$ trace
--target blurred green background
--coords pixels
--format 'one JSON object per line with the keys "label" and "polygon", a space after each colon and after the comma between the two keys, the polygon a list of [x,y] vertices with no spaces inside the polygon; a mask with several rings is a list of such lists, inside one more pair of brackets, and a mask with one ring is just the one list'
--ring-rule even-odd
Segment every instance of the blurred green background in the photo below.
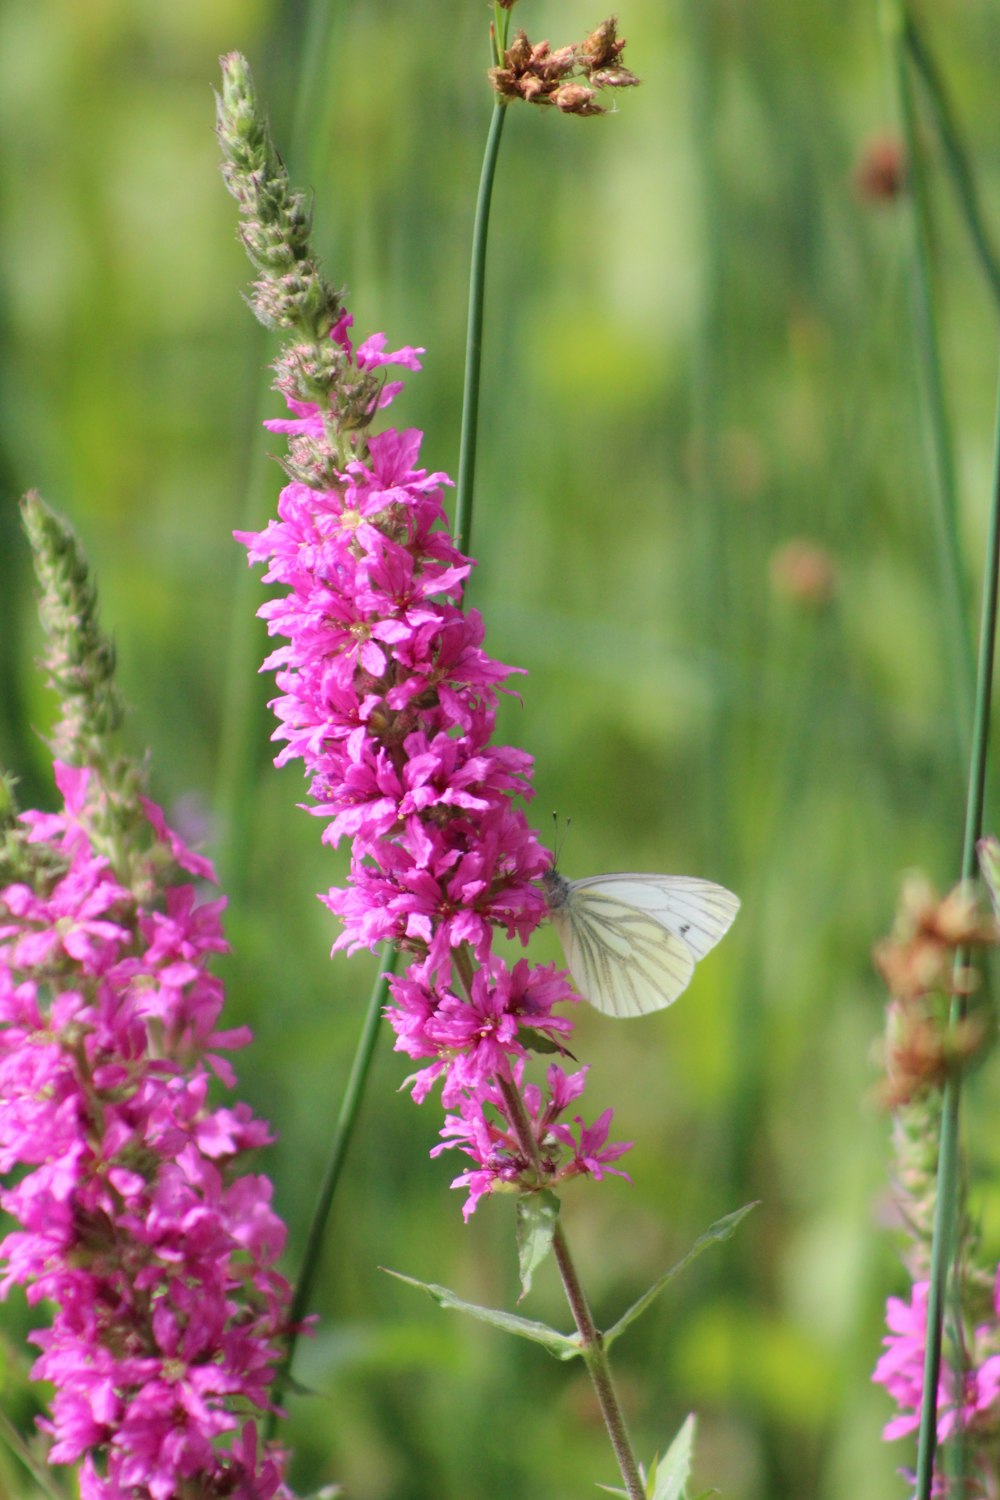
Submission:
{"label": "blurred green background", "polygon": [[[493,208],[472,602],[485,614],[492,653],[529,669],[500,729],[537,758],[536,825],[572,818],[561,864],[569,876],[626,868],[700,873],[731,884],[745,904],[735,929],[674,1010],[620,1026],[582,1012],[574,1051],[590,1064],[587,1115],[613,1104],[633,1179],[568,1191],[563,1212],[599,1319],[607,1324],[713,1220],[750,1199],[762,1200],[733,1243],[702,1258],[616,1349],[616,1370],[640,1455],[662,1451],[689,1409],[700,1413],[696,1479],[740,1500],[868,1500],[900,1494],[909,1445],[880,1442],[890,1401],[870,1384],[887,1292],[903,1290],[887,1188],[888,1124],[871,1103],[883,1002],[869,950],[891,921],[901,871],[919,864],[942,886],[957,872],[964,778],[932,517],[933,477],[910,312],[910,202],[865,197],[857,163],[895,124],[894,82],[874,0],[631,0],[621,14],[627,61],[645,80],[604,120],[511,111]],[[0,337],[0,760],[20,774],[25,803],[52,802],[44,734],[53,710],[32,663],[40,648],[16,496],[32,484],[73,520],[96,567],[138,748],[151,747],[156,796],[219,857],[230,899],[229,1018],[252,1023],[257,1043],[239,1059],[243,1092],[281,1134],[267,1161],[289,1229],[292,1272],[374,970],[374,958],[328,960],[334,925],[314,893],[341,881],[345,860],[321,849],[298,769],[270,767],[269,681],[255,678],[245,720],[226,705],[265,653],[263,630],[245,624],[265,594],[229,533],[267,519],[282,479],[259,418],[280,411],[265,370],[276,349],[239,300],[249,274],[217,167],[211,92],[221,51],[247,53],[294,180],[314,190],[316,241],[331,279],[347,287],[358,330],[428,347],[392,417],[426,429],[425,463],[456,469],[470,226],[485,133],[488,6],[345,0],[312,9],[293,0],[4,0],[0,10]],[[569,1500],[617,1478],[583,1372],[436,1307],[378,1270],[385,1264],[494,1305],[513,1306],[517,1291],[510,1200],[487,1201],[466,1228],[449,1182],[459,1158],[428,1160],[441,1112],[396,1092],[409,1067],[383,1043],[323,1261],[319,1332],[302,1353],[289,1433],[300,1490],[339,1479],[361,1500]],[[953,426],[970,594],[975,598],[989,497],[997,319],[928,134],[947,402]],[[996,96],[1000,26],[988,0],[938,0],[928,34],[952,92],[989,211],[1000,189]],[[578,0],[522,0],[514,22],[559,45],[602,19]],[[973,1185],[988,1185],[996,1164],[995,1068],[976,1080]],[[522,1311],[569,1326],[549,1267]],[[1000,1243],[1000,1211],[982,1195],[986,1244]],[[0,1487],[32,1492],[11,1458],[1,1459]],[[7,1334],[32,1325],[12,1306]],[[547,932],[531,955],[556,956]]]}

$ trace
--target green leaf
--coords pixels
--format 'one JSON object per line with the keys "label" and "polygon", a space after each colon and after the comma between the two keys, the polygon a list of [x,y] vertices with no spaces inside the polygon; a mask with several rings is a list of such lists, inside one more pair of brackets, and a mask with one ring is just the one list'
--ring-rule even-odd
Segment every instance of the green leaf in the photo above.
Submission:
{"label": "green leaf", "polygon": [[549,1254],[559,1217],[560,1205],[558,1197],[548,1189],[537,1193],[525,1194],[518,1198],[516,1212],[516,1231],[522,1299],[530,1291],[534,1271]]}
{"label": "green leaf", "polygon": [[719,1220],[700,1236],[685,1256],[653,1283],[647,1290],[604,1336],[605,1347],[609,1348],[620,1335],[652,1302],[670,1281],[712,1244],[721,1243],[730,1237],[743,1219],[758,1203],[752,1202]]}
{"label": "green leaf", "polygon": [[556,1054],[566,1056],[572,1056],[566,1049],[551,1039],[526,1027],[520,1027],[516,1034],[516,1039],[519,1044],[529,1051],[541,1054]]}
{"label": "green leaf", "polygon": [[382,1267],[388,1274],[405,1283],[423,1290],[440,1306],[464,1312],[475,1318],[508,1332],[542,1345],[556,1358],[567,1360],[579,1355],[582,1351],[576,1336],[568,1336],[539,1322],[522,1318],[516,1315],[466,1302],[447,1288],[422,1281]]}
{"label": "green leaf", "polygon": [[654,1466],[646,1488],[651,1500],[685,1500],[686,1488],[690,1475],[693,1457],[696,1420],[694,1414],[690,1414],[678,1432],[664,1458]]}

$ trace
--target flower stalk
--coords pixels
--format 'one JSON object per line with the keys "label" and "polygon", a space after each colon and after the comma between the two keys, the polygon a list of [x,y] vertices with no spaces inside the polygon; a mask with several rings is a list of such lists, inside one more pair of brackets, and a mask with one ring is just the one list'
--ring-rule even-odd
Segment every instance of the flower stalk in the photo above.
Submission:
{"label": "flower stalk", "polygon": [[[645,1500],[645,1490],[615,1387],[602,1335],[595,1322],[560,1219],[555,1226],[552,1241],[553,1254],[578,1334],[582,1355],[590,1376],[609,1438],[630,1500]],[[535,1134],[517,1089],[509,1080],[501,1080],[500,1087],[521,1148],[535,1170],[539,1183],[544,1183],[546,1174],[541,1159]]]}
{"label": "flower stalk", "polygon": [[961,759],[967,761],[969,728],[974,714],[975,666],[969,623],[968,592],[960,538],[957,487],[951,430],[945,399],[935,304],[930,203],[912,86],[907,46],[908,12],[904,0],[882,0],[882,14],[891,49],[906,157],[912,209],[912,274],[910,279],[914,328],[927,408],[930,456],[934,472],[934,521],[944,607],[946,639]]}
{"label": "flower stalk", "polygon": [[[913,994],[893,1000],[897,1021],[896,1058],[904,1064],[887,1086],[889,1099],[901,1107],[896,1129],[909,1224],[914,1237],[912,1306],[890,1299],[888,1346],[874,1376],[892,1389],[904,1412],[885,1429],[888,1438],[918,1426],[915,1500],[929,1500],[941,1482],[937,1447],[946,1441],[949,1478],[961,1484],[971,1474],[995,1476],[997,1455],[991,1440],[1000,1399],[1000,1271],[991,1311],[989,1288],[995,1274],[973,1264],[974,1240],[965,1216],[961,1183],[960,1110],[964,1072],[993,1029],[980,1014],[970,1014],[970,944],[997,939],[974,920],[953,929],[951,982],[935,974],[934,937],[926,922],[905,964],[895,966],[895,981],[910,985]],[[989,882],[991,850],[980,844],[990,721],[1000,563],[1000,379],[994,433],[993,489],[983,574],[978,650],[974,668],[968,648],[955,483],[933,307],[929,200],[910,80],[911,63],[924,82],[962,214],[993,296],[1000,296],[1000,270],[980,210],[978,194],[939,71],[904,0],[885,0],[883,11],[892,47],[913,199],[914,243],[914,314],[927,390],[938,482],[938,540],[953,672],[962,722],[971,723],[961,859],[962,884],[949,899],[956,913],[967,900],[980,849]],[[914,1015],[911,1008],[934,983],[946,1001],[946,1016]],[[952,1329],[952,1352],[946,1360],[943,1344],[946,1318]],[[934,1098],[941,1100],[936,1130],[930,1112]],[[922,1093],[929,1083],[940,1093]]]}
{"label": "flower stalk", "polygon": [[[955,1069],[946,1082],[942,1109],[936,1207],[932,1245],[927,1316],[927,1347],[918,1453],[917,1500],[930,1500],[937,1440],[936,1402],[945,1304],[958,1209],[960,1164],[959,1130],[962,1072]],[[961,867],[962,879],[972,880],[977,868],[976,848],[981,835],[992,694],[1000,572],[1000,383],[999,379],[994,441],[993,488],[984,569],[975,703]],[[958,985],[950,1006],[949,1027],[954,1032],[966,1020],[967,998]],[[968,948],[955,952],[956,973],[968,966]]]}
{"label": "flower stalk", "polygon": [[[525,940],[547,913],[538,879],[552,863],[516,804],[531,796],[531,757],[493,742],[496,695],[512,671],[484,654],[480,618],[460,603],[472,561],[446,530],[440,496],[448,476],[416,468],[421,433],[370,429],[400,387],[382,373],[387,365],[419,369],[419,348],[386,351],[383,334],[355,344],[341,302],[316,297],[310,288],[325,285],[303,237],[292,257],[280,254],[281,216],[272,206],[297,202],[285,183],[261,195],[259,168],[248,177],[249,151],[276,176],[277,155],[250,120],[252,85],[243,59],[227,59],[219,122],[229,186],[245,215],[243,238],[260,273],[251,297],[258,314],[293,334],[274,367],[292,416],[266,424],[289,435],[288,475],[276,522],[240,539],[286,593],[262,606],[271,633],[286,639],[264,665],[277,670],[280,762],[301,757],[310,774],[314,813],[327,820],[326,841],[352,840],[350,885],[323,898],[345,927],[334,946],[352,949],[390,942],[411,959],[408,971],[388,975],[388,1012],[400,1050],[427,1063],[409,1082],[418,1103],[438,1081],[448,1114],[435,1155],[457,1147],[474,1163],[453,1182],[470,1190],[464,1213],[497,1188],[530,1195],[579,1175],[603,1176],[627,1147],[606,1142],[611,1110],[590,1126],[560,1118],[582,1091],[586,1068],[571,1074],[551,1063],[543,1087],[527,1082],[525,1068],[534,1051],[560,1052],[572,1023],[553,1008],[573,997],[565,977],[548,966],[509,965],[492,951],[496,928]],[[488,214],[505,104],[495,106],[479,195],[474,248],[458,532],[467,542],[471,512]],[[644,1494],[604,1352],[561,1228],[555,1226],[552,1244],[630,1497]],[[608,22],[580,51],[597,87],[636,81],[619,66],[621,44]],[[316,1248],[328,1210],[329,1194],[313,1219]],[[548,68],[545,43],[527,58],[532,68]],[[353,1104],[345,1100],[340,1136],[349,1136]],[[356,1097],[368,1062],[355,1069]]]}

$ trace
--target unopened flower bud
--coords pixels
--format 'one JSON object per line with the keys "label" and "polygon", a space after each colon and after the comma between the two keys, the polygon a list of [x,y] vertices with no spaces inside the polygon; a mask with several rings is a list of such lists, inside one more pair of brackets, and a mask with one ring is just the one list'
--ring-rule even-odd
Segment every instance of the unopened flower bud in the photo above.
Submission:
{"label": "unopened flower bud", "polygon": [[902,142],[894,135],[873,135],[863,146],[854,168],[853,179],[856,192],[864,201],[872,203],[891,201],[900,195],[906,184],[906,158]]}
{"label": "unopened flower bud", "polygon": [[823,608],[832,601],[836,588],[836,574],[830,554],[822,547],[803,539],[795,539],[776,550],[770,559],[770,577],[775,593],[795,603],[812,608]]}
{"label": "unopened flower bud", "polygon": [[605,113],[604,107],[595,102],[594,90],[577,83],[569,83],[561,86],[552,93],[551,102],[564,113],[589,116]]}

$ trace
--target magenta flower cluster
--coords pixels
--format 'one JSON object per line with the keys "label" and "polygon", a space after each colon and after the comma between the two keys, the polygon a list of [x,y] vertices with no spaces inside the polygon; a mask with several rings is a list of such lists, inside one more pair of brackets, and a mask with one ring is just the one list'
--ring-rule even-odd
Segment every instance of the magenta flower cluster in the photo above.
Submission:
{"label": "magenta flower cluster", "polygon": [[[369,437],[361,455],[336,462],[328,413],[285,392],[293,417],[265,424],[335,460],[336,483],[321,489],[296,478],[281,491],[278,517],[259,534],[239,534],[253,562],[267,563],[266,579],[286,590],[261,608],[270,633],[286,640],[263,664],[277,673],[278,765],[298,757],[305,763],[315,814],[328,820],[325,841],[352,840],[350,884],[323,897],[345,927],[334,946],[354,950],[390,940],[414,956],[407,973],[392,978],[390,1015],[398,1049],[427,1063],[410,1081],[418,1101],[440,1079],[446,1109],[445,1146],[457,1146],[473,1159],[474,1169],[455,1181],[470,1188],[465,1214],[493,1187],[531,1180],[530,1165],[498,1084],[514,1085],[523,1094],[548,1182],[585,1172],[599,1178],[628,1147],[607,1143],[611,1110],[590,1127],[561,1118],[583,1087],[585,1072],[549,1067],[544,1089],[524,1085],[524,1066],[535,1038],[546,1051],[560,1050],[572,1023],[554,1007],[575,997],[562,971],[519,961],[511,966],[493,950],[497,930],[525,942],[547,912],[536,879],[552,864],[518,804],[531,796],[532,759],[524,751],[493,743],[498,696],[513,671],[485,653],[480,614],[462,608],[462,588],[471,566],[449,536],[441,499],[447,475],[417,467],[422,433],[390,429]],[[419,370],[419,349],[385,350],[384,334],[353,347],[345,314],[330,333],[358,375],[388,363]],[[394,381],[381,388],[382,407],[400,388]]]}
{"label": "magenta flower cluster", "polygon": [[[212,1107],[207,1096],[213,1076],[231,1087],[234,1073],[224,1054],[248,1041],[248,1032],[215,1030],[224,994],[205,966],[225,946],[220,924],[221,900],[202,900],[192,883],[171,885],[156,907],[142,905],[92,846],[83,821],[90,772],[55,766],[65,808],[57,814],[24,813],[22,822],[58,869],[39,888],[19,882],[0,889],[0,1169],[7,1176],[0,1203],[19,1225],[0,1242],[3,1295],[20,1283],[32,1305],[47,1300],[56,1305],[53,1325],[30,1336],[42,1351],[31,1374],[55,1386],[50,1417],[39,1424],[52,1436],[51,1462],[81,1465],[80,1488],[84,1500],[165,1500],[236,1496],[254,1500],[286,1495],[280,1453],[260,1445],[250,1408],[263,1413],[287,1326],[289,1287],[274,1267],[285,1240],[267,1178],[240,1171],[245,1154],[269,1141],[268,1129],[243,1105]],[[144,804],[158,852],[196,878],[212,878],[209,864],[183,847],[153,804]]]}
{"label": "magenta flower cluster", "polygon": [[[944,1443],[962,1431],[971,1475],[976,1470],[978,1455],[987,1450],[989,1470],[994,1476],[1000,1432],[1000,1271],[998,1267],[993,1295],[993,1316],[974,1329],[966,1341],[965,1368],[961,1374],[943,1360],[939,1382],[937,1403],[939,1443]],[[883,1436],[887,1441],[917,1431],[923,1394],[929,1283],[923,1279],[914,1283],[909,1301],[894,1297],[888,1299],[886,1317],[888,1332],[883,1341],[884,1351],[871,1378],[884,1386],[897,1403],[898,1412],[885,1426]]]}

